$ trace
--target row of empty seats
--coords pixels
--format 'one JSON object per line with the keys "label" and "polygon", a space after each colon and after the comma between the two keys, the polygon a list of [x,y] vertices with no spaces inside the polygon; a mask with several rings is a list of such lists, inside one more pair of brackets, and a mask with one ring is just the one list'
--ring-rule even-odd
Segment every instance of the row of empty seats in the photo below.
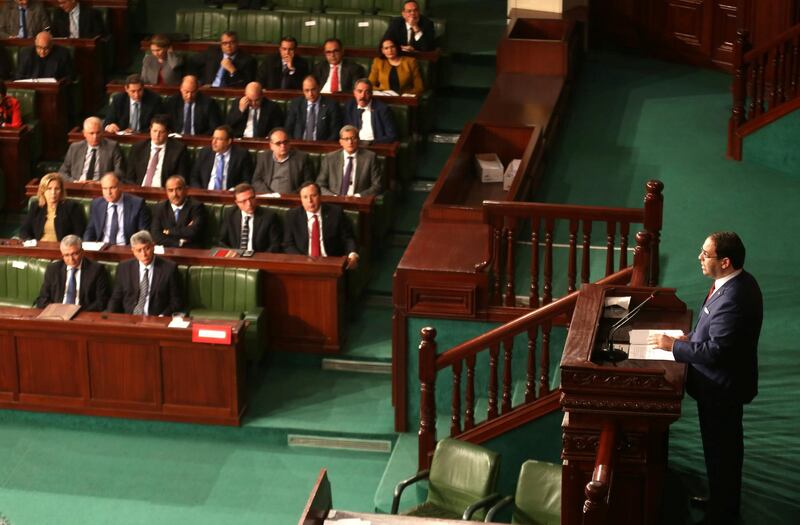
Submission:
{"label": "row of empty seats", "polygon": [[[283,12],[319,12],[323,11],[328,13],[345,14],[361,13],[366,14],[378,13],[396,16],[401,10],[405,0],[263,0],[261,9]],[[209,2],[221,4],[223,8],[237,8],[238,2],[226,2]],[[423,0],[417,0],[421,10],[425,12],[427,1]]]}

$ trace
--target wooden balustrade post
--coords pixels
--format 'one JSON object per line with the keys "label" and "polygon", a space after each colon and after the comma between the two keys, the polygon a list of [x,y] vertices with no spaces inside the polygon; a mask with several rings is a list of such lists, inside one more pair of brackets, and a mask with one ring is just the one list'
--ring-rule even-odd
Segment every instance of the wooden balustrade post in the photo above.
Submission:
{"label": "wooden balustrade post", "polygon": [[529,306],[531,309],[538,308],[540,303],[539,298],[539,237],[540,219],[538,216],[531,219],[531,270],[530,272],[531,280],[529,296]]}
{"label": "wooden balustrade post", "polygon": [[578,219],[571,219],[569,223],[568,259],[568,269],[567,274],[568,278],[567,289],[567,294],[574,292],[576,288],[577,264],[577,243]]}
{"label": "wooden balustrade post", "polygon": [[646,232],[650,234],[650,254],[649,275],[648,286],[656,286],[659,279],[659,260],[660,230],[662,229],[663,215],[663,190],[664,186],[662,182],[657,180],[649,180],[646,185],[646,193],[644,201],[644,228]]}
{"label": "wooden balustrade post", "polygon": [[738,136],[737,131],[740,126],[742,126],[745,120],[745,105],[747,90],[747,65],[743,62],[744,49],[746,45],[748,34],[747,30],[740,29],[737,33],[734,43],[734,54],[733,61],[734,77],[732,87],[732,94],[733,98],[732,113],[729,120],[728,141],[728,146],[727,157],[736,160],[741,160],[742,148],[742,138]]}
{"label": "wooden balustrade post", "polygon": [[420,425],[418,435],[418,470],[428,469],[430,465],[430,455],[434,451],[436,442],[436,414],[435,391],[437,346],[435,340],[437,332],[433,327],[426,327],[421,329],[421,341],[419,347],[420,410]]}
{"label": "wooden balustrade post", "polygon": [[506,253],[506,283],[503,306],[511,307],[515,306],[516,302],[515,297],[515,237],[516,226],[515,221],[510,220],[511,224],[505,229]]}
{"label": "wooden balustrade post", "polygon": [[488,396],[487,419],[492,420],[498,416],[498,377],[497,373],[499,352],[499,344],[495,343],[490,346],[489,351],[489,371]]}
{"label": "wooden balustrade post", "polygon": [[512,360],[514,339],[513,337],[503,341],[503,354],[504,360],[502,397],[501,408],[501,413],[504,414],[510,412],[512,399]]}
{"label": "wooden balustrade post", "polygon": [[650,250],[651,242],[649,233],[641,231],[636,234],[636,246],[634,254],[634,267],[630,285],[633,286],[646,286],[648,282],[648,270],[650,266],[650,261],[651,255]]}
{"label": "wooden balustrade post", "polygon": [[457,360],[452,366],[453,379],[452,388],[452,398],[451,417],[450,436],[454,437],[461,433],[461,427],[460,423],[461,419],[460,415],[461,409],[461,382],[462,362]]}
{"label": "wooden balustrade post", "polygon": [[618,428],[615,422],[607,422],[601,431],[592,478],[586,485],[584,491],[586,498],[583,508],[584,525],[606,524],[609,506],[610,492],[613,480],[613,471],[616,458],[616,452]]}

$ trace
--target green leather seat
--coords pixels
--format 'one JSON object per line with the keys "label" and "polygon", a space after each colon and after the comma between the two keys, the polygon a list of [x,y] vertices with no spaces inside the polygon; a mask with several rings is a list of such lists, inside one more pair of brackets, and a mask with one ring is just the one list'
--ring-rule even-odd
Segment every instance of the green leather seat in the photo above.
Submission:
{"label": "green leather seat", "polygon": [[31,307],[39,294],[44,278],[45,270],[50,261],[48,260],[29,257],[15,256],[0,256],[0,306]]}
{"label": "green leather seat", "polygon": [[[405,0],[375,0],[375,6],[376,12],[387,15],[399,16],[402,10]],[[426,0],[417,0],[421,11],[424,15],[426,12]]]}
{"label": "green leather seat", "polygon": [[[39,159],[41,150],[42,140],[42,132],[41,127],[36,110],[36,91],[31,89],[7,88],[7,94],[17,99],[20,105],[20,111],[23,123],[27,125],[31,130],[32,135],[31,154],[31,161],[34,163]],[[19,48],[11,47],[15,50]],[[14,54],[15,59],[17,54]]]}
{"label": "green leather seat", "polygon": [[295,13],[284,13],[282,19],[282,34],[295,37],[300,44],[307,45],[322,45],[325,40],[335,33],[335,17],[330,15],[321,14]]}
{"label": "green leather seat", "polygon": [[324,8],[326,13],[333,14],[370,14],[374,12],[374,0],[324,0]]}
{"label": "green leather seat", "polygon": [[497,512],[504,507],[513,503],[512,519],[511,523],[531,525],[560,525],[562,465],[531,460],[527,460],[521,467],[516,489],[515,495],[504,498],[490,509],[486,516],[486,522],[493,521]]}
{"label": "green leather seat", "polygon": [[118,142],[124,161],[127,163],[133,144],[129,143]]}
{"label": "green leather seat", "polygon": [[212,96],[211,99],[217,104],[220,114],[223,118],[223,122],[229,112],[232,104],[235,99],[231,97],[217,96]]}
{"label": "green leather seat", "polygon": [[410,139],[412,134],[410,119],[410,107],[406,105],[394,104],[389,104],[389,108],[392,113],[394,119],[395,125],[399,140],[402,141]]}
{"label": "green leather seat", "polygon": [[219,232],[225,205],[218,203],[206,203],[206,216],[205,237],[207,240],[207,247],[215,246],[219,246]]}
{"label": "green leather seat", "polygon": [[[363,16],[340,16],[336,18],[335,32],[336,37],[340,39],[345,47],[354,47],[373,48],[377,50],[378,43],[388,27],[389,21],[389,17],[384,17],[372,15],[367,15]],[[371,64],[371,59],[367,65],[367,72]]]}
{"label": "green leather seat", "polygon": [[434,518],[470,520],[474,517],[482,520],[484,516],[481,508],[500,498],[494,491],[499,468],[499,455],[480,446],[446,437],[438,442],[434,453],[430,470],[422,471],[415,476],[399,483],[395,490],[392,506],[392,514],[397,514],[401,495],[404,489],[411,484],[422,479],[428,479],[428,494],[425,502],[404,513],[405,515]]}
{"label": "green leather seat", "polygon": [[22,48],[16,46],[5,46],[6,53],[8,54],[9,62],[11,69],[12,73],[17,70],[19,50]]}
{"label": "green leather seat", "polygon": [[[299,13],[320,12],[322,9],[322,0],[273,0],[273,7],[274,11],[285,13]],[[291,33],[284,33],[286,34],[294,36],[301,42],[304,42],[299,37],[299,35]]]}
{"label": "green leather seat", "polygon": [[229,29],[237,32],[240,40],[246,42],[278,43],[280,41],[282,22],[281,15],[259,10],[239,10],[230,12]]}
{"label": "green leather seat", "polygon": [[247,358],[256,362],[263,356],[265,344],[266,328],[266,321],[260,301],[261,295],[261,274],[258,269],[200,266],[191,266],[188,270],[188,278],[186,286],[187,307],[193,318],[232,320],[247,320],[250,325],[245,332],[245,347]]}
{"label": "green leather seat", "polygon": [[115,282],[117,268],[119,263],[115,261],[98,261],[106,270],[107,274],[109,278],[109,284],[110,290],[114,290],[113,289]]}
{"label": "green leather seat", "polygon": [[229,11],[225,10],[211,9],[179,9],[176,13],[175,31],[178,33],[184,33],[189,35],[191,40],[215,40],[219,39],[220,35],[228,29],[229,23]]}

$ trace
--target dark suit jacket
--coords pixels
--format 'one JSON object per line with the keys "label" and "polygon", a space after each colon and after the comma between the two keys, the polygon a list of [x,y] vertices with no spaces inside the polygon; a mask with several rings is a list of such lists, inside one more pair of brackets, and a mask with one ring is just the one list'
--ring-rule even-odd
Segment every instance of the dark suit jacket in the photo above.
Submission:
{"label": "dark suit jacket", "polygon": [[[371,101],[371,110],[372,118],[371,120],[375,143],[390,143],[398,140],[394,119],[387,105],[380,101],[373,98]],[[344,108],[344,124],[354,126],[361,129],[361,116],[354,99],[350,99],[346,104]]]}
{"label": "dark suit jacket", "polygon": [[[122,130],[130,128],[130,99],[126,92],[113,95],[105,118],[103,123],[103,127],[115,122]],[[142,97],[140,101],[140,132],[146,132],[149,128],[152,117],[161,112],[161,99],[157,94],[145,89]]]}
{"label": "dark suit jacket", "polygon": [[[123,194],[121,198],[125,211],[123,228],[126,244],[129,244],[131,236],[138,231],[150,229],[151,218],[149,210],[141,198],[130,194]],[[102,197],[98,197],[92,200],[90,208],[89,224],[82,238],[87,241],[102,241],[107,215],[108,202]]]}
{"label": "dark suit jacket", "polygon": [[[33,38],[50,25],[50,20],[46,10],[41,2],[34,2],[32,1],[28,3],[26,15],[26,22],[28,37]],[[18,37],[19,29],[19,12],[17,3],[12,1],[7,1],[4,5],[0,6],[0,38]]]}
{"label": "dark suit jacket", "polygon": [[[153,273],[149,293],[149,302],[148,315],[170,315],[182,309],[182,293],[176,264],[171,261],[155,256],[153,262]],[[132,314],[138,300],[139,290],[139,262],[135,259],[120,262],[117,270],[114,289],[106,311]]]}
{"label": "dark suit jacket", "polygon": [[[412,40],[411,45],[418,51],[429,51],[435,49],[435,28],[433,22],[427,17],[420,15],[419,26],[422,31],[422,36],[418,39]],[[402,46],[408,44],[408,33],[405,22],[402,16],[398,16],[391,19],[387,30],[382,39],[390,38]]]}
{"label": "dark suit jacket", "polygon": [[699,401],[727,400],[733,402],[749,403],[757,393],[758,366],[757,361],[757,349],[763,314],[761,290],[752,275],[744,271],[727,282],[710,297],[701,308],[695,329],[690,333],[688,341],[675,340],[673,351],[676,361],[688,363],[687,393]]}
{"label": "dark suit jacket", "polygon": [[[124,174],[124,163],[121,151],[117,142],[103,138],[98,146],[97,161],[96,159],[98,178],[109,171],[113,171],[121,178]],[[70,144],[68,151],[60,168],[59,172],[66,181],[77,181],[81,178],[86,160],[86,155],[88,147],[87,142],[85,140]],[[91,173],[86,176],[91,179]]]}
{"label": "dark suit jacket", "polygon": [[[357,251],[356,241],[353,235],[352,226],[350,222],[344,214],[342,208],[336,205],[323,203],[320,210],[322,217],[322,240],[327,256],[344,256]],[[308,255],[309,251],[309,239],[307,215],[302,206],[288,211],[285,218],[285,224],[283,248],[286,253]]]}
{"label": "dark suit jacket", "polygon": [[[106,307],[111,293],[107,272],[101,264],[93,261],[84,256],[81,261],[81,270],[78,299],[83,311],[103,311]],[[35,307],[43,308],[52,303],[62,303],[66,289],[67,271],[66,265],[62,260],[52,262],[46,269],[44,280],[38,297],[35,302]]]}
{"label": "dark suit jacket", "polygon": [[[370,150],[358,149],[355,154],[356,160],[355,186],[354,192],[362,196],[377,195],[382,193],[384,189],[382,173],[378,165],[376,154]],[[341,149],[324,155],[321,162],[320,171],[316,181],[324,195],[339,195],[344,173],[345,160]]]}
{"label": "dark suit jacket", "polygon": [[[218,106],[214,101],[205,95],[198,92],[196,95],[193,120],[195,135],[212,135],[215,128],[221,124],[222,120]],[[183,134],[184,118],[184,102],[180,93],[178,93],[169,97],[164,104],[164,110],[170,117],[172,125],[172,129],[178,133]]]}
{"label": "dark suit jacket", "polygon": [[41,78],[55,78],[57,79],[66,78],[70,80],[74,79],[74,67],[72,59],[66,48],[54,44],[49,54],[43,59],[36,54],[34,47],[28,47],[24,48],[19,51],[16,79]]}
{"label": "dark suit jacket", "polygon": [[[101,12],[95,9],[83,2],[79,2],[80,8],[78,19],[79,38],[92,38],[96,36],[105,34],[105,27],[103,21]],[[57,7],[53,12],[52,18],[51,31],[54,37],[65,38],[69,38],[69,14]]]}
{"label": "dark suit jacket", "polygon": [[[70,234],[81,236],[86,228],[86,219],[81,205],[77,201],[64,200],[58,204],[54,224],[58,241]],[[47,216],[47,205],[40,207],[37,201],[31,204],[20,230],[20,236],[23,240],[38,239],[42,237]]]}
{"label": "dark suit jacket", "polygon": [[[169,200],[164,200],[153,207],[151,234],[156,244],[171,247],[201,248],[203,244],[202,236],[204,232],[206,213],[204,204],[188,196],[179,214],[177,222]],[[185,240],[184,244],[180,244],[181,239]]]}
{"label": "dark suit jacket", "polygon": [[[248,83],[254,80],[256,76],[256,64],[255,59],[246,53],[239,49],[232,60],[236,69],[236,74],[230,75],[226,70],[223,76],[221,87],[243,87]],[[198,74],[201,84],[212,84],[220,67],[223,56],[222,52],[218,44],[210,46],[201,56],[198,70]]]}
{"label": "dark suit jacket", "polygon": [[[180,175],[187,179],[189,175],[189,162],[187,149],[183,142],[174,138],[168,138],[162,153],[163,159],[161,174],[161,186],[164,187],[167,179],[173,175]],[[150,157],[151,140],[137,143],[133,146],[129,155],[125,182],[141,186],[144,181]]]}
{"label": "dark suit jacket", "polygon": [[[310,70],[307,62],[301,57],[295,56],[293,62],[295,69],[293,73],[283,71],[283,64],[280,55],[276,54],[267,57],[264,61],[259,69],[257,78],[265,89],[302,89],[302,83],[304,78],[309,74]],[[286,78],[286,85],[282,86],[284,75]]]}
{"label": "dark suit jacket", "polygon": [[[253,175],[252,184],[257,194],[275,192],[271,187],[275,162],[272,150],[258,152],[255,171]],[[287,161],[289,165],[291,183],[293,188],[293,192],[297,192],[303,182],[314,180],[314,172],[313,167],[306,153],[296,150],[292,150]]]}
{"label": "dark suit jacket", "polygon": [[[253,230],[253,251],[258,252],[280,253],[281,249],[281,231],[280,224],[274,212],[262,207],[256,207],[252,226]],[[220,242],[222,246],[236,249],[240,247],[242,221],[242,213],[236,206],[226,210],[220,228]]]}
{"label": "dark suit jacket", "polygon": [[[341,92],[349,92],[353,90],[355,80],[366,77],[366,73],[364,69],[361,65],[351,62],[347,60],[343,60],[340,65],[340,77],[339,79]],[[323,61],[314,65],[313,74],[319,83],[320,87],[324,86],[328,79],[330,72],[330,66],[327,61]]]}
{"label": "dark suit jacket", "polygon": [[[317,129],[316,140],[338,140],[340,130],[342,126],[342,117],[339,104],[335,101],[322,96],[318,99],[317,120]],[[290,101],[288,106],[285,127],[291,138],[302,140],[306,129],[307,111],[307,101],[303,95]]]}
{"label": "dark suit jacket", "polygon": [[[227,175],[227,184],[225,189],[230,189],[243,182],[250,182],[253,170],[251,156],[247,150],[237,145],[233,144],[231,146],[228,170]],[[204,147],[198,152],[193,166],[190,184],[190,186],[207,189],[211,178],[211,173],[214,168],[215,156],[216,155],[210,147]]]}
{"label": "dark suit jacket", "polygon": [[[269,131],[276,127],[283,126],[283,118],[282,113],[277,104],[266,98],[262,98],[258,119],[256,123],[255,136],[261,138],[266,137]],[[249,108],[244,112],[240,111],[238,104],[238,100],[235,100],[226,119],[226,123],[233,129],[234,137],[241,138],[245,130],[251,109]]]}

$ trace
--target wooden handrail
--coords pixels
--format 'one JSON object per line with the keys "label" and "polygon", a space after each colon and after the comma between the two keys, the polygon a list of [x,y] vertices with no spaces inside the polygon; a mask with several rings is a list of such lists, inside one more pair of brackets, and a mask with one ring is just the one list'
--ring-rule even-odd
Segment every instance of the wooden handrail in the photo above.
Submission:
{"label": "wooden handrail", "polygon": [[583,508],[583,525],[605,525],[608,511],[617,453],[618,425],[613,421],[608,421],[604,425],[600,435],[595,464],[591,480],[586,485],[584,491],[586,498]]}

